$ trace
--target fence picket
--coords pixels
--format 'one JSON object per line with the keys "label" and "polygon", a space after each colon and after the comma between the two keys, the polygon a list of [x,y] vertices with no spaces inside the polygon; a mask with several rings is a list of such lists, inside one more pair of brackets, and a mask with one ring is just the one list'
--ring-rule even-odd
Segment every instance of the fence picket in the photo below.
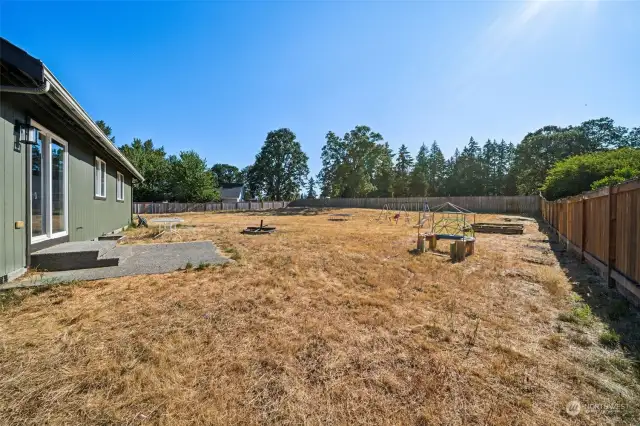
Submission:
{"label": "fence picket", "polygon": [[640,228],[637,224],[640,217],[640,179],[635,179],[624,183],[584,193],[580,196],[557,200],[551,202],[543,199],[541,203],[543,218],[559,236],[560,240],[589,263],[593,265],[609,283],[619,289],[622,294],[635,304],[640,305]]}
{"label": "fence picket", "polygon": [[403,204],[408,211],[421,211],[426,200],[431,208],[444,203],[449,202],[466,209],[480,213],[497,213],[540,214],[541,208],[540,196],[488,196],[486,197],[432,197],[388,198],[346,198],[318,199],[302,199],[289,202],[289,207],[321,207],[344,208],[370,208],[381,209],[384,205],[388,205],[390,209],[394,210],[400,209]]}

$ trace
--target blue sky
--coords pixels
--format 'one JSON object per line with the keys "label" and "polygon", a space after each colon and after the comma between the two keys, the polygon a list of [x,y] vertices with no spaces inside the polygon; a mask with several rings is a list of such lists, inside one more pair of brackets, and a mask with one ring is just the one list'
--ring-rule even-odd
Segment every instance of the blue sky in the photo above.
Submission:
{"label": "blue sky", "polygon": [[547,124],[567,125],[602,116],[611,116],[619,125],[640,126],[640,2],[587,1],[583,2],[440,2],[67,2],[0,2],[0,34],[43,61],[94,119],[104,119],[113,129],[119,145],[135,138],[151,138],[170,153],[194,148],[212,164],[220,161],[242,167],[251,164],[268,131],[287,126],[297,134],[315,175],[319,170],[324,136],[329,129],[341,134],[362,123],[381,133],[396,150],[403,142],[415,154],[422,143],[437,140],[447,157],[473,137],[482,142],[488,138],[519,142],[526,133]]}

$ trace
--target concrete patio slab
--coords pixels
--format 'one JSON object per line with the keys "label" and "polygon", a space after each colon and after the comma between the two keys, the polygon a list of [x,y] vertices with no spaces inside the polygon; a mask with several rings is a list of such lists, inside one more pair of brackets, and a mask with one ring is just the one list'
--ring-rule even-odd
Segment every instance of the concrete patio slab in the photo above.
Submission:
{"label": "concrete patio slab", "polygon": [[32,255],[41,254],[75,253],[77,252],[96,251],[102,252],[116,248],[116,241],[76,241],[74,242],[67,242],[33,252]]}
{"label": "concrete patio slab", "polygon": [[116,246],[109,255],[117,255],[120,261],[119,265],[105,267],[64,271],[46,272],[32,279],[10,282],[0,286],[0,290],[5,289],[55,284],[79,280],[93,280],[138,275],[167,273],[183,268],[190,262],[194,268],[203,263],[211,265],[227,263],[229,259],[217,253],[216,248],[211,241],[196,242],[130,245]]}

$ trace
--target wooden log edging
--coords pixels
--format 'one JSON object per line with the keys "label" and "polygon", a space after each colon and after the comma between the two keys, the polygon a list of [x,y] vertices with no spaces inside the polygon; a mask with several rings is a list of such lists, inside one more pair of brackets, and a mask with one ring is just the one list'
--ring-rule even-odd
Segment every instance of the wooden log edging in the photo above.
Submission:
{"label": "wooden log edging", "polygon": [[474,231],[474,232],[481,233],[508,234],[510,235],[515,234],[524,234],[524,227],[522,224],[498,223],[477,223],[471,225]]}

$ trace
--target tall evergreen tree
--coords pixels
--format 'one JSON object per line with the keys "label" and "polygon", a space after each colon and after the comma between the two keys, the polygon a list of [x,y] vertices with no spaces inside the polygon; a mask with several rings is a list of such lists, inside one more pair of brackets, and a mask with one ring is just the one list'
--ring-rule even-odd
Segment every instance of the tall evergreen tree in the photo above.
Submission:
{"label": "tall evergreen tree", "polygon": [[473,137],[471,137],[468,144],[466,145],[456,163],[456,179],[458,179],[458,195],[482,195],[484,188],[484,184],[482,180],[483,170],[480,147]]}
{"label": "tall evergreen tree", "polygon": [[484,144],[480,161],[482,165],[482,175],[478,177],[483,181],[483,189],[482,194],[477,195],[499,195],[500,190],[499,187],[499,152],[498,145],[495,140],[491,141],[489,138]]}
{"label": "tall evergreen tree", "polygon": [[446,180],[446,163],[445,158],[436,141],[434,141],[429,152],[429,158],[428,165],[429,163],[428,180],[428,195],[435,196],[443,195],[443,191],[445,190]]}
{"label": "tall evergreen tree", "polygon": [[110,141],[114,144],[115,144],[115,136],[112,136],[112,128],[106,124],[106,122],[102,120],[99,120],[95,122],[96,124]]}
{"label": "tall evergreen tree", "polygon": [[445,177],[444,181],[445,183],[441,195],[451,196],[455,196],[460,195],[459,174],[458,165],[458,161],[460,157],[460,153],[457,147],[453,156],[448,159],[445,163]]}
{"label": "tall evergreen tree", "polygon": [[515,186],[511,180],[509,174],[512,166],[515,147],[512,143],[507,144],[503,139],[501,142],[496,145],[497,152],[496,175],[495,177],[496,181],[497,195],[515,195]]}
{"label": "tall evergreen tree", "polygon": [[307,185],[307,194],[306,198],[309,199],[313,199],[317,198],[317,195],[315,189],[315,181],[313,177],[311,177],[308,182]]}
{"label": "tall evergreen tree", "polygon": [[409,152],[407,147],[403,144],[402,144],[398,152],[398,156],[396,160],[395,173],[395,185],[394,196],[405,197],[410,195],[410,175],[413,165],[413,159]]}
{"label": "tall evergreen tree", "polygon": [[429,187],[428,180],[429,180],[430,164],[430,154],[428,149],[423,142],[416,157],[415,165],[411,173],[410,180],[410,196],[419,197],[423,197],[427,195]]}

